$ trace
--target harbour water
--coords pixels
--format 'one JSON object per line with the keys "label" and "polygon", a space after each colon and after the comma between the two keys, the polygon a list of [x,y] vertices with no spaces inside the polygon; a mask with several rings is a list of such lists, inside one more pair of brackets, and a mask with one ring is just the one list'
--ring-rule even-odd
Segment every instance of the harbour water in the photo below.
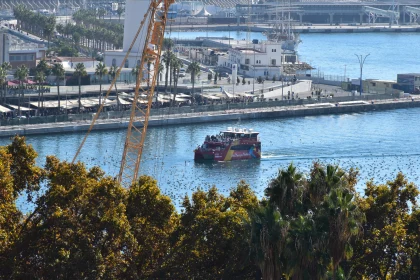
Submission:
{"label": "harbour water", "polygon": [[[358,60],[355,54],[364,55],[370,54],[365,63],[363,70],[363,79],[372,79],[397,80],[397,73],[416,73],[420,72],[418,61],[420,61],[420,53],[415,46],[420,46],[420,33],[367,33],[335,33],[301,34],[300,38],[302,41],[298,48],[298,53],[301,61],[307,62],[317,69],[312,71],[313,74],[319,70],[323,75],[341,76],[345,76],[349,78],[358,78],[360,75],[360,69]],[[208,32],[204,31],[198,32],[174,32],[165,34],[168,37],[179,38],[216,37],[229,36],[237,40],[242,40],[247,38],[247,32]],[[264,40],[267,38],[261,33],[251,32],[249,38],[254,39]]]}
{"label": "harbour water", "polygon": [[[347,169],[352,167],[361,169],[358,188],[361,192],[364,185],[371,177],[375,182],[383,183],[391,179],[400,171],[407,175],[409,180],[420,184],[420,130],[418,124],[419,108],[389,111],[309,117],[244,121],[238,120],[232,122],[149,128],[140,173],[150,175],[156,178],[163,192],[171,196],[178,205],[184,195],[190,193],[198,187],[207,189],[214,184],[225,194],[242,179],[248,182],[257,194],[261,195],[269,180],[275,176],[279,168],[284,168],[292,162],[302,171],[308,172],[312,162],[319,160],[324,163],[335,163]],[[263,155],[261,161],[248,161],[209,163],[194,163],[193,158],[193,149],[202,142],[207,134],[215,134],[229,126],[236,126],[250,128],[260,132]],[[89,166],[98,165],[110,175],[115,176],[118,170],[124,141],[125,130],[91,132],[79,159]],[[29,136],[26,141],[33,145],[39,155],[38,164],[43,165],[46,155],[55,155],[62,160],[71,160],[84,135],[83,133]],[[6,145],[10,140],[2,138],[0,145]]]}

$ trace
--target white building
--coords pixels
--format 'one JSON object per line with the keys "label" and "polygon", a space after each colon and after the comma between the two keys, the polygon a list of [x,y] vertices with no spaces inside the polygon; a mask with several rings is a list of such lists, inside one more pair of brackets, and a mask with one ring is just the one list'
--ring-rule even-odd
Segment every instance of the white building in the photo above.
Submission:
{"label": "white building", "polygon": [[[137,31],[140,26],[145,14],[140,13],[148,10],[150,4],[150,0],[126,0],[124,25],[123,50],[113,50],[105,51],[104,58],[104,62],[107,67],[113,65],[120,66],[134,38]],[[124,64],[124,68],[133,68],[140,64],[141,56],[143,49],[147,32],[148,23],[150,19],[148,18],[144,24],[142,29],[134,44],[129,56]]]}
{"label": "white building", "polygon": [[274,75],[277,79],[280,77],[281,73],[282,64],[288,64],[297,63],[297,55],[293,52],[282,50],[282,43],[280,43],[269,41],[264,41],[257,44],[236,44],[230,49],[226,55],[220,55],[218,58],[218,66],[220,67],[231,68],[233,63],[238,65],[238,74],[248,77],[269,77],[270,80]]}

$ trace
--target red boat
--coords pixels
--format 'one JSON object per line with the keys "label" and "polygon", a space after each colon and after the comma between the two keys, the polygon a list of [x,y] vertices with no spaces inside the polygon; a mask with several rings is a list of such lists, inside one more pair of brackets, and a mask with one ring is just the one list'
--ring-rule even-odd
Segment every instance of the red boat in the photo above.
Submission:
{"label": "red boat", "polygon": [[261,159],[261,143],[258,136],[260,134],[250,129],[229,128],[225,131],[221,131],[218,135],[207,135],[203,144],[194,150],[194,160],[200,161],[200,160],[223,161],[255,159]]}

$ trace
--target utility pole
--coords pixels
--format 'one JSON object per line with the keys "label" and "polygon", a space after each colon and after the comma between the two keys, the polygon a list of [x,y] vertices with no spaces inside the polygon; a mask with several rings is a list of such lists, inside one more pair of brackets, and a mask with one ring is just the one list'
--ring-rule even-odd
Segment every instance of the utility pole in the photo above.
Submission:
{"label": "utility pole", "polygon": [[252,93],[254,94],[255,86],[255,43],[254,45],[254,53],[253,68],[253,89]]}
{"label": "utility pole", "polygon": [[363,89],[362,84],[362,80],[363,66],[366,59],[370,54],[368,54],[363,57],[363,55],[359,55],[355,54],[357,57],[359,62],[360,68],[360,96],[362,95]]}

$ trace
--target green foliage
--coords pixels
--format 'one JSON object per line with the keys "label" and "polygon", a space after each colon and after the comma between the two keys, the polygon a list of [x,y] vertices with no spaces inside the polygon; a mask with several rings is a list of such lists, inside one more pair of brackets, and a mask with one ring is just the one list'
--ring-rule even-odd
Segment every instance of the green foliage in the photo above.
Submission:
{"label": "green foliage", "polygon": [[396,177],[394,181],[390,181],[383,185],[376,185],[369,181],[365,190],[365,197],[358,202],[366,216],[366,221],[363,225],[364,238],[359,240],[355,251],[355,255],[353,259],[354,273],[357,278],[366,275],[380,279],[415,279],[416,275],[418,276],[419,245],[418,241],[419,231],[418,209],[416,209],[419,192],[418,188],[412,183],[408,183],[407,179],[400,173]]}
{"label": "green foliage", "polygon": [[250,190],[249,186],[242,182],[237,188],[232,190],[229,197],[225,197],[218,193],[217,189],[213,187],[207,192],[198,190],[192,194],[192,201],[186,196],[183,202],[184,210],[181,214],[179,224],[174,233],[173,237],[174,243],[170,261],[165,270],[166,274],[170,274],[173,279],[252,279],[255,269],[248,257],[248,237],[246,223],[249,219],[247,212],[257,206],[257,200],[254,193]]}

